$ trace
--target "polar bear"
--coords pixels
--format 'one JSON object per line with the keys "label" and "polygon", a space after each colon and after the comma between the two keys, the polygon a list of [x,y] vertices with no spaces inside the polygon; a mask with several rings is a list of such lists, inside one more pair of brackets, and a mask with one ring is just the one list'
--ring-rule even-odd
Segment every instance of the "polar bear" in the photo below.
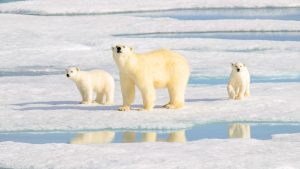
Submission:
{"label": "polar bear", "polygon": [[[108,73],[104,71],[101,70],[83,71],[76,67],[71,67],[67,69],[66,70],[66,76],[70,79],[75,82],[78,89],[79,90],[82,97],[82,101],[79,103],[84,104],[96,103],[103,104],[113,104],[114,96],[114,90],[115,86],[113,77]],[[94,91],[96,94],[96,99],[97,100],[93,101],[93,95]]]}
{"label": "polar bear", "polygon": [[167,49],[161,49],[146,53],[139,54],[134,52],[132,48],[125,45],[117,45],[112,47],[113,57],[118,67],[119,71],[122,95],[123,97],[123,105],[118,109],[121,111],[125,111],[130,110],[130,107],[134,100],[135,96],[135,85],[140,90],[142,95],[144,108],[146,110],[152,110],[154,106],[155,96],[155,88],[168,88],[170,100],[164,107],[170,109],[183,108],[185,100],[184,96],[190,73],[189,65],[188,64],[184,57],[179,54]]}
{"label": "polar bear", "polygon": [[227,88],[229,98],[238,100],[243,99],[244,96],[250,96],[250,76],[247,68],[245,64],[241,63],[237,62],[239,63],[232,63],[232,72],[231,72]]}

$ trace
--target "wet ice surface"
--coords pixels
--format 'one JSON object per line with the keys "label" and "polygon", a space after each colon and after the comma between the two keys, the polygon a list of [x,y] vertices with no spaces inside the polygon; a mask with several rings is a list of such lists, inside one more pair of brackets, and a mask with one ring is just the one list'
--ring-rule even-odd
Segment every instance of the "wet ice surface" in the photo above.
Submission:
{"label": "wet ice surface", "polygon": [[151,33],[129,34],[120,34],[114,35],[119,37],[136,38],[176,38],[174,39],[183,38],[207,38],[226,39],[247,40],[262,40],[283,41],[300,41],[300,32],[250,32],[252,31],[246,32],[241,32],[235,31],[237,32],[211,32],[213,33],[205,32],[183,32],[177,33],[167,32]]}
{"label": "wet ice surface", "polygon": [[207,20],[230,19],[261,19],[284,20],[300,20],[300,8],[247,8],[233,8],[235,9],[227,8],[219,9],[192,9],[180,10],[160,11],[156,11],[149,13],[146,12],[137,14],[133,13],[133,15],[137,16],[146,17],[155,17],[153,18],[167,17],[176,19],[181,20]]}
{"label": "wet ice surface", "polygon": [[57,143],[84,144],[93,144],[116,143],[126,143],[149,142],[183,142],[196,141],[202,139],[219,139],[242,138],[264,140],[271,139],[274,134],[287,134],[300,133],[300,124],[296,123],[275,123],[271,124],[265,123],[210,123],[208,124],[194,125],[193,127],[184,129],[170,130],[158,130],[152,129],[142,130],[144,129],[134,130],[119,129],[113,130],[90,131],[70,132],[46,132],[48,133],[40,132],[25,132],[0,133],[0,141],[8,141],[28,143],[36,144]]}

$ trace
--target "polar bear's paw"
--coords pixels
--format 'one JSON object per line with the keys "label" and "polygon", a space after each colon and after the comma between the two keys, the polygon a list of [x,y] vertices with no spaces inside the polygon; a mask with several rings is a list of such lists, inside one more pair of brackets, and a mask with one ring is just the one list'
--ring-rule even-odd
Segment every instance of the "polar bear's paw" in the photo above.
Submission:
{"label": "polar bear's paw", "polygon": [[81,101],[80,104],[91,104],[93,102],[89,101]]}
{"label": "polar bear's paw", "polygon": [[121,111],[129,111],[130,110],[130,106],[121,106],[121,108],[120,106],[118,110]]}
{"label": "polar bear's paw", "polygon": [[235,100],[241,100],[245,97],[242,95],[238,95],[240,96],[236,96]]}
{"label": "polar bear's paw", "polygon": [[103,103],[96,101],[98,100],[95,100],[91,103],[96,104],[101,104]]}
{"label": "polar bear's paw", "polygon": [[169,109],[178,109],[183,107],[183,104],[167,104],[163,106],[164,108]]}
{"label": "polar bear's paw", "polygon": [[105,102],[101,104],[105,105],[113,105],[115,103],[113,102]]}

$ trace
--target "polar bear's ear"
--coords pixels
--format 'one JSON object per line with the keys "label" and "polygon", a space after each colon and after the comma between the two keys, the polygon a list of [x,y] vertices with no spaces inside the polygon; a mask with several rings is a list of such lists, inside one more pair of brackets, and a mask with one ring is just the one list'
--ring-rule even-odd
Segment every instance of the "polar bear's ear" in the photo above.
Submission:
{"label": "polar bear's ear", "polygon": [[79,73],[80,69],[77,67],[76,68],[76,69]]}
{"label": "polar bear's ear", "polygon": [[232,61],[231,64],[232,67],[235,65]]}
{"label": "polar bear's ear", "polygon": [[247,65],[243,64],[244,67],[247,67],[245,66]]}

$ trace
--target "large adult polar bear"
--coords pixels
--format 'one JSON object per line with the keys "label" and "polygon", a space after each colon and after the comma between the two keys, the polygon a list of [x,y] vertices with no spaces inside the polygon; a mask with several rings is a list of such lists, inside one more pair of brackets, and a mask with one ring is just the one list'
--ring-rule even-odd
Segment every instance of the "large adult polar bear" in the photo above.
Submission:
{"label": "large adult polar bear", "polygon": [[166,105],[164,105],[165,108],[174,109],[183,107],[185,99],[184,96],[190,73],[189,65],[188,64],[184,57],[179,54],[169,50],[165,49],[161,49],[146,53],[139,54],[134,52],[132,48],[125,45],[117,45],[112,47],[113,57],[119,69],[121,87],[123,99],[123,105],[118,109],[121,111],[125,111],[130,110],[130,107],[134,100],[135,96],[135,85],[140,90],[142,95],[144,108],[146,110],[152,110],[154,106],[155,96],[155,88],[168,88],[170,100]]}
{"label": "large adult polar bear", "polygon": [[232,72],[231,72],[227,88],[229,98],[239,100],[244,98],[244,96],[250,96],[250,75],[247,68],[245,64],[241,63],[237,62],[239,63],[233,63],[231,64],[232,68]]}
{"label": "large adult polar bear", "polygon": [[[114,90],[115,86],[113,77],[108,73],[102,70],[81,71],[79,68],[75,67],[71,67],[67,69],[66,70],[66,76],[76,83],[76,85],[81,94],[82,98],[81,104],[88,104],[96,102],[96,103],[103,104],[113,104],[114,96]],[[96,93],[96,99],[94,102],[93,99],[93,93]]]}

